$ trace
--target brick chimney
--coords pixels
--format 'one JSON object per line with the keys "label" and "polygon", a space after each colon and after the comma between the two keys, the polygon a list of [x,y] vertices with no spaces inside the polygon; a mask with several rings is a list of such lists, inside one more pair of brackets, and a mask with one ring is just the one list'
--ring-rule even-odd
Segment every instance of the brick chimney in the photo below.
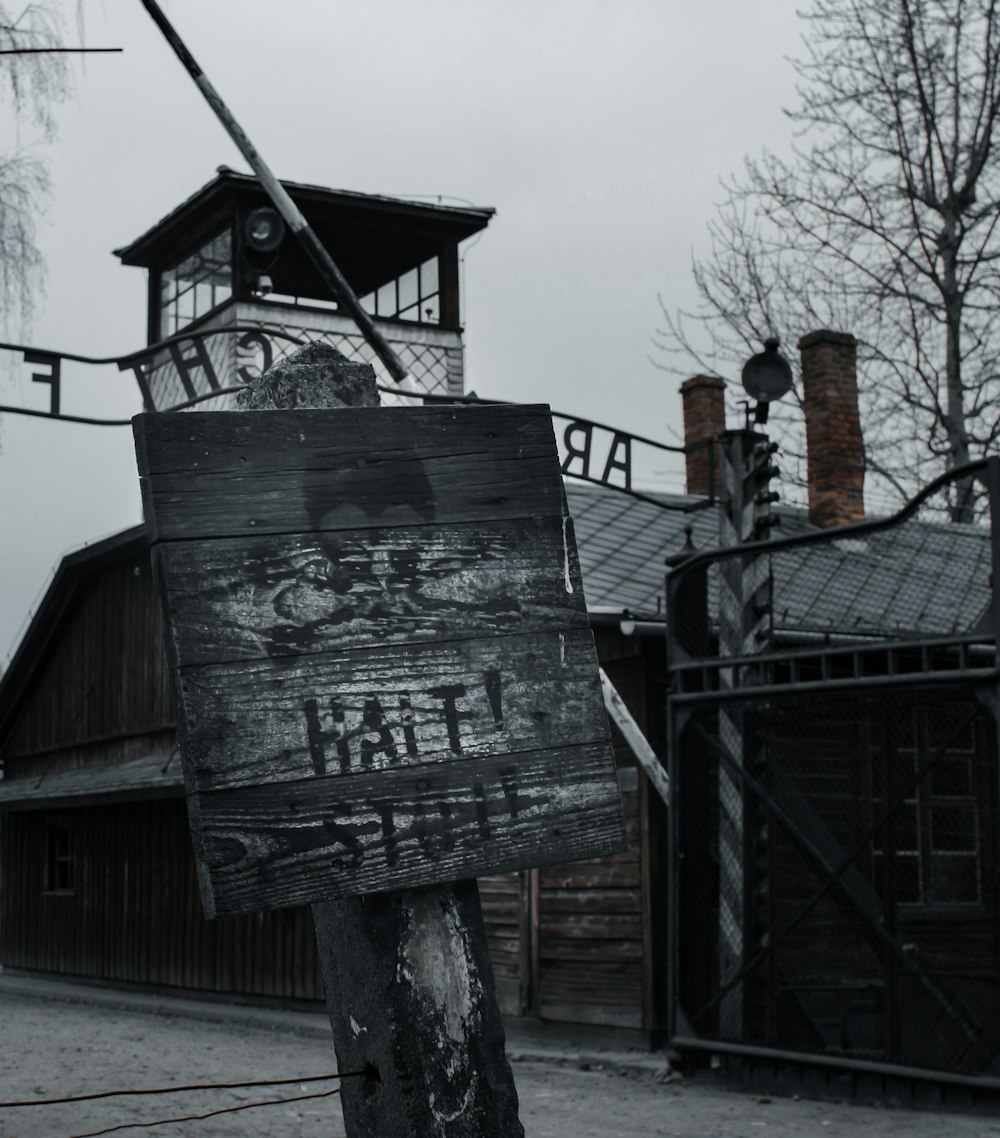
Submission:
{"label": "brick chimney", "polygon": [[[718,447],[697,444],[716,439],[726,428],[725,418],[724,381],[718,377],[697,375],[684,382],[681,387],[686,455],[686,489],[688,494],[706,496],[714,489],[715,494],[719,493]],[[711,484],[713,477],[715,483],[714,488]]]}
{"label": "brick chimney", "polygon": [[864,520],[863,484],[865,463],[858,405],[856,357],[857,342],[854,335],[821,329],[805,335],[798,343],[801,361],[806,431],[809,518],[815,525],[836,526]]}

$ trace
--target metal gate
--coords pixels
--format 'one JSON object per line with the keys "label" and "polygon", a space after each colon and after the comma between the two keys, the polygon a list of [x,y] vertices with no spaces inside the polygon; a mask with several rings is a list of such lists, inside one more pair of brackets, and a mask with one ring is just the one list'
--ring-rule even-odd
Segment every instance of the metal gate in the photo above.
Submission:
{"label": "metal gate", "polygon": [[[887,1070],[918,1069],[993,1081],[1000,1073],[1000,926],[998,896],[997,595],[997,519],[1000,460],[991,458],[935,483],[892,519],[693,555],[668,575],[668,735],[673,802],[670,862],[670,1032],[674,1045]],[[756,648],[734,656],[718,629],[734,569],[759,580],[762,564],[771,575],[771,611]],[[980,522],[949,523],[947,511],[976,479]]]}

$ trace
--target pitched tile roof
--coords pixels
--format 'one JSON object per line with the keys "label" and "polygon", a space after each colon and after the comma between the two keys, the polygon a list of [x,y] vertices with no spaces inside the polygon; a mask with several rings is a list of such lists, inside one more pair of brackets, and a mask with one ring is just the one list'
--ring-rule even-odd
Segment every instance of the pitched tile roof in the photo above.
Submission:
{"label": "pitched tile roof", "polygon": [[637,499],[612,488],[568,481],[566,487],[569,507],[574,523],[587,601],[590,612],[630,610],[636,617],[662,620],[665,566],[665,558],[680,551],[685,543],[685,527],[691,526],[693,542],[698,550],[715,545],[719,522],[713,510],[697,510],[699,498],[673,495],[648,495],[661,505]]}
{"label": "pitched tile roof", "polygon": [[[910,519],[861,537],[838,537],[835,530],[816,530],[800,511],[784,510],[779,537],[816,532],[826,539],[773,552],[775,627],[789,631],[891,636],[934,636],[974,628],[988,613],[991,597],[991,551],[989,531],[979,526]],[[567,483],[567,496],[576,531],[587,600],[591,612],[619,612],[626,608],[639,619],[663,619],[664,558],[683,549],[688,526],[698,552],[718,547],[718,518],[716,508],[694,509],[704,501],[684,496],[650,495],[659,505],[591,484]],[[714,572],[710,569],[710,598],[714,597]]]}

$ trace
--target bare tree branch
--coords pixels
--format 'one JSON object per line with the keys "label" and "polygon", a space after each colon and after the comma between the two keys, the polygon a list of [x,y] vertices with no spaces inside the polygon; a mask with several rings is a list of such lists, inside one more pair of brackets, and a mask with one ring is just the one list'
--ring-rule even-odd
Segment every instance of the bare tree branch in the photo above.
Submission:
{"label": "bare tree branch", "polygon": [[50,191],[46,166],[37,153],[37,143],[53,139],[56,130],[53,108],[70,95],[71,83],[67,59],[62,50],[62,30],[56,10],[44,3],[30,3],[17,10],[0,1],[0,102],[6,101],[13,110],[20,139],[21,127],[31,125],[38,138],[20,146],[11,153],[0,154],[0,328],[6,333],[25,329],[33,315],[35,301],[43,286],[44,264],[36,242],[36,221]]}
{"label": "bare tree branch", "polygon": [[[800,131],[789,162],[767,152],[724,186],[725,197],[709,229],[710,251],[692,263],[699,304],[694,312],[667,312],[656,338],[658,365],[679,375],[685,355],[733,374],[765,335],[783,335],[786,343],[822,326],[853,332],[859,342],[859,378],[870,489],[897,498],[909,497],[921,481],[982,455],[1000,436],[1000,164],[996,152],[1000,119],[1000,16],[997,0],[815,0],[806,14],[805,56],[796,61],[798,105],[786,113]],[[971,520],[975,505],[964,490],[955,496],[954,519]],[[797,454],[802,441],[788,436],[782,444]]]}

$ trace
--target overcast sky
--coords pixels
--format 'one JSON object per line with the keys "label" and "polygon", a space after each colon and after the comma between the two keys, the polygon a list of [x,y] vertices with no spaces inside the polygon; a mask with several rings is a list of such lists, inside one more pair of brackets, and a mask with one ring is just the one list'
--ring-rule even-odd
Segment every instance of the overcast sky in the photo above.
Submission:
{"label": "overcast sky", "polygon": [[[160,0],[181,36],[279,178],[397,196],[431,196],[495,207],[498,215],[463,258],[468,385],[484,396],[535,402],[677,443],[680,426],[678,382],[650,364],[660,293],[670,307],[692,303],[690,255],[705,246],[705,227],[720,196],[719,181],[764,147],[786,150],[791,131],[780,110],[794,101],[794,75],[785,57],[799,53],[801,29],[793,0],[615,0],[421,0]],[[83,0],[86,43],[125,49],[75,64],[76,96],[58,110],[59,137],[47,147],[22,123],[19,140],[49,159],[54,187],[40,230],[48,271],[46,295],[30,333],[13,337],[46,349],[117,356],[145,344],[145,271],[122,267],[111,251],[135,238],[214,175],[217,166],[247,167],[138,0]],[[0,423],[0,662],[5,663],[62,554],[141,520],[130,430],[61,424],[6,414]],[[66,370],[62,409],[88,415],[130,416],[141,408],[132,382],[112,368]],[[45,408],[49,392],[20,364],[0,376],[0,402]],[[76,43],[76,0],[58,0],[69,42]],[[9,150],[19,137],[7,106],[0,143]],[[662,489],[682,489],[679,467],[663,466]]]}

